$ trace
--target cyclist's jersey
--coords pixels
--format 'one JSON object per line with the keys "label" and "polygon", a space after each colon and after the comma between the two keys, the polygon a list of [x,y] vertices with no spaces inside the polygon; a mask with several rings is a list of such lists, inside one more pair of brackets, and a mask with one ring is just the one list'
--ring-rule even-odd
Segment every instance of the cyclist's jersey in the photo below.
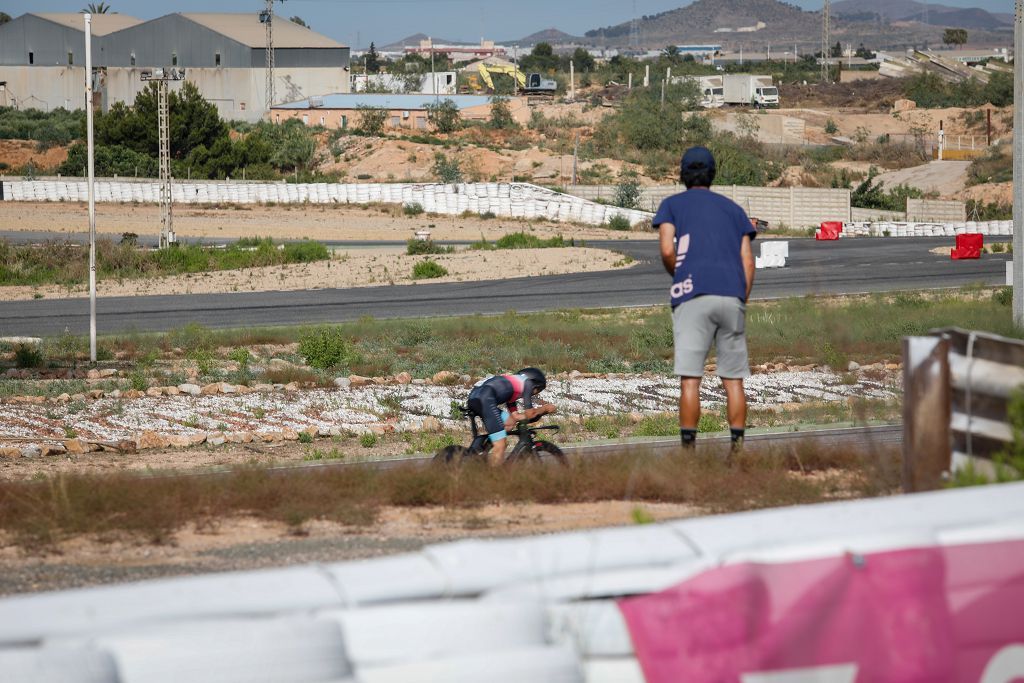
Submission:
{"label": "cyclist's jersey", "polygon": [[525,409],[531,409],[534,386],[533,381],[523,375],[515,375],[507,374],[487,377],[477,383],[475,387],[487,387],[494,391],[496,402],[500,404],[513,404],[521,398]]}

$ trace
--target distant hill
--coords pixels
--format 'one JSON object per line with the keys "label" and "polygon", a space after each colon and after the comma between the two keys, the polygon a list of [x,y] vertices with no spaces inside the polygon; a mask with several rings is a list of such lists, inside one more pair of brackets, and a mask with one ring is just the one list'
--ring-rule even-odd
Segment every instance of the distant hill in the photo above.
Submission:
{"label": "distant hill", "polygon": [[[431,38],[424,33],[418,33],[395,42],[388,45],[378,45],[377,49],[381,51],[391,52],[400,51],[407,47],[419,46],[420,42]],[[433,39],[434,43],[439,45],[448,44],[466,44],[466,41],[447,39],[434,36]]]}
{"label": "distant hill", "polygon": [[525,37],[517,41],[507,41],[503,44],[510,44],[515,43],[524,46],[531,46],[541,42],[548,43],[552,45],[561,45],[581,42],[581,38],[564,32],[556,28],[550,28],[535,33]]}
{"label": "distant hill", "polygon": [[859,20],[869,20],[872,15],[887,21],[916,21],[934,26],[953,27],[980,30],[1000,30],[1012,26],[1012,15],[995,14],[979,8],[964,8],[921,2],[914,0],[841,0],[832,5],[833,12],[838,16]]}
{"label": "distant hill", "polygon": [[[726,43],[732,38],[761,38],[785,42],[807,42],[820,34],[820,12],[806,12],[796,6],[774,0],[697,0],[688,6],[641,18],[639,25],[642,42],[651,47],[684,42],[707,41]],[[623,46],[628,42],[631,30],[630,21],[619,25],[588,31],[585,35],[589,39]]]}

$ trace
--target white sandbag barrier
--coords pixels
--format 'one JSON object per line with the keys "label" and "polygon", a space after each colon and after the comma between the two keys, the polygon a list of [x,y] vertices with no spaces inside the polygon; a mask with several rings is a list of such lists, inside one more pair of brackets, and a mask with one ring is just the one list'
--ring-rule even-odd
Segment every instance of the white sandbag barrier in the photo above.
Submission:
{"label": "white sandbag barrier", "polygon": [[[658,683],[674,680],[748,680],[760,680],[758,648],[768,648],[771,661],[786,662],[788,650],[799,652],[797,669],[817,664],[815,648],[822,649],[823,666],[852,661],[844,670],[791,680],[849,681],[849,665],[873,681],[893,663],[867,661],[891,651],[867,637],[876,629],[886,639],[890,632],[872,619],[899,624],[901,651],[933,653],[901,661],[968,671],[957,680],[983,680],[974,670],[1024,639],[1024,483],[734,514],[645,526],[488,541],[471,540],[432,546],[417,553],[330,565],[190,577],[0,599],[0,679],[52,683],[133,683],[137,681],[402,683],[415,680]],[[694,675],[692,670],[722,672],[722,667],[752,667],[736,675]],[[764,633],[775,624],[791,638],[781,641]],[[815,638],[786,619],[805,624],[815,618]],[[862,626],[856,638],[844,633],[852,620]],[[727,656],[715,647],[738,648],[744,657]],[[1024,675],[1018,666],[1000,681]],[[926,640],[941,636],[941,649]],[[916,681],[939,678],[907,674]]]}
{"label": "white sandbag barrier", "polygon": [[[641,211],[611,207],[525,183],[403,184],[349,184],[217,183],[180,182],[173,185],[172,194],[175,204],[252,204],[261,203],[360,204],[383,203],[421,206],[426,212],[447,215],[460,215],[467,212],[517,218],[580,222],[592,225],[604,224],[617,217],[625,218],[631,225],[648,224],[654,215]],[[3,198],[10,201],[54,202],[64,201],[77,202],[86,200],[87,190],[85,181],[61,180],[57,181],[5,181]],[[154,182],[98,181],[96,185],[96,201],[104,203],[155,203],[159,201],[159,184]]]}
{"label": "white sandbag barrier", "polygon": [[953,237],[964,233],[981,234],[987,236],[1012,236],[1014,232],[1012,219],[999,221],[974,221],[947,223],[901,222],[882,221],[878,222],[856,222],[844,224],[840,237]]}

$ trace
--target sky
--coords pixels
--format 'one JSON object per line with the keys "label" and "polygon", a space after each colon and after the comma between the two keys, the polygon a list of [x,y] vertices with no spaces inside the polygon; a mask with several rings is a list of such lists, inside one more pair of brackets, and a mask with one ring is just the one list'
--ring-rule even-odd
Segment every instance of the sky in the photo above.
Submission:
{"label": "sky", "polygon": [[[585,31],[628,21],[633,15],[634,0],[287,0],[275,3],[276,14],[302,17],[314,30],[355,48],[366,48],[371,41],[383,46],[419,32],[443,39],[476,41],[483,37],[500,41],[515,40],[547,28],[557,28],[573,35],[582,35]],[[179,0],[170,4],[156,3],[151,0],[110,0],[113,10],[148,20],[172,12],[257,12],[265,6],[262,0],[221,0],[214,5],[207,0]],[[80,0],[0,0],[0,10],[14,17],[27,12],[72,12],[80,10],[86,3]],[[654,14],[689,4],[686,0],[635,0],[636,15]],[[997,12],[1014,12],[1011,0],[941,0],[941,4],[956,6],[974,6]],[[823,0],[789,0],[805,9],[820,10]]]}

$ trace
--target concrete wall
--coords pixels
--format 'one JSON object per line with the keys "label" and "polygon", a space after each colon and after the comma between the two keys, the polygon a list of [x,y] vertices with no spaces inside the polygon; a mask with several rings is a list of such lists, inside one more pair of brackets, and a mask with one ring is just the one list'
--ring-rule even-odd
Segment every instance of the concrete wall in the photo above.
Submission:
{"label": "concrete wall", "polygon": [[906,220],[906,214],[903,212],[888,211],[876,209],[858,208],[855,207],[851,209],[851,222],[875,222],[879,221],[894,222],[901,222]]}
{"label": "concrete wall", "polygon": [[804,120],[790,116],[765,113],[748,112],[744,113],[727,113],[724,118],[712,118],[712,125],[715,130],[732,132],[738,134],[745,131],[740,130],[740,117],[745,117],[758,126],[754,136],[759,142],[773,144],[804,144],[806,124]]}
{"label": "concrete wall", "polygon": [[67,67],[63,66],[48,67],[42,66],[0,66],[0,81],[6,81],[6,85],[0,93],[0,106],[24,109],[32,108],[47,111],[62,107],[68,109],[83,109],[85,101],[84,86],[85,71],[84,66]]}
{"label": "concrete wall", "polygon": [[924,199],[908,199],[907,206],[907,221],[945,222],[962,222],[967,220],[965,203],[961,201],[933,200]]}
{"label": "concrete wall", "polygon": [[[851,220],[850,191],[841,189],[795,188],[773,188],[730,186],[715,186],[713,190],[734,200],[749,214],[768,221],[772,227],[784,226],[797,228],[815,226],[825,221],[847,221]],[[683,186],[656,186],[643,188],[640,208],[653,213],[664,198],[684,190]],[[566,188],[568,193],[588,199],[609,201],[614,198],[616,187],[611,185],[601,186],[579,186]]]}

